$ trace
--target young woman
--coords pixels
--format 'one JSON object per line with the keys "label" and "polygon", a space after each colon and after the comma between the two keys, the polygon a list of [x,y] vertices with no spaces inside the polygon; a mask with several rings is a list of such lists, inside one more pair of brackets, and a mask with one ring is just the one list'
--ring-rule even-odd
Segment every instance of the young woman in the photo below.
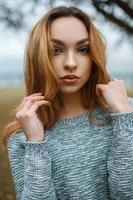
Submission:
{"label": "young woman", "polygon": [[8,152],[11,170],[15,186],[17,199],[26,200],[107,200],[111,199],[116,200],[129,200],[133,199],[133,111],[132,107],[133,103],[133,99],[127,96],[125,85],[123,80],[111,79],[106,69],[105,48],[104,42],[102,36],[91,21],[90,17],[81,10],[75,7],[56,7],[45,14],[35,26],[32,31],[28,42],[26,54],[25,81],[25,97],[17,108],[15,121],[7,126],[4,140],[7,141]]}

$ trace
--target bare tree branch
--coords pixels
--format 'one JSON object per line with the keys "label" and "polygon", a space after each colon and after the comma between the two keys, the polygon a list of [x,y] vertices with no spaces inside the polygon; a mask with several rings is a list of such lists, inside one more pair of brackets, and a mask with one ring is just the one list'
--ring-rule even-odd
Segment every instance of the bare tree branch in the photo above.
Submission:
{"label": "bare tree branch", "polygon": [[117,25],[118,26],[122,29],[129,35],[133,35],[133,26],[130,25],[130,23],[128,23],[124,20],[119,18],[112,13],[114,12],[109,12],[109,11],[107,12],[104,8],[103,4],[107,4],[108,6],[108,2],[110,4],[112,0],[108,1],[110,2],[106,1],[102,1],[92,0],[93,5],[99,13],[100,13],[106,18],[110,21]]}
{"label": "bare tree branch", "polygon": [[125,10],[126,15],[127,13],[129,17],[130,16],[132,19],[133,17],[133,8],[130,7],[128,3],[129,2],[127,2],[120,0],[110,0],[110,2],[114,2],[113,3],[118,5],[124,12]]}

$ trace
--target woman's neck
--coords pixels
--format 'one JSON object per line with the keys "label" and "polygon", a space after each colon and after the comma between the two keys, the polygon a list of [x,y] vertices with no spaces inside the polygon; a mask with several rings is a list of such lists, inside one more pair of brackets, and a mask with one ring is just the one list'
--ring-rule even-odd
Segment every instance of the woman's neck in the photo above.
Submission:
{"label": "woman's neck", "polygon": [[88,111],[88,108],[85,108],[83,104],[82,105],[82,100],[81,91],[77,91],[79,92],[68,94],[64,94],[64,93],[60,96],[63,103],[63,106],[61,110],[60,117],[61,119],[68,118],[75,116],[81,115],[82,114],[87,111]]}

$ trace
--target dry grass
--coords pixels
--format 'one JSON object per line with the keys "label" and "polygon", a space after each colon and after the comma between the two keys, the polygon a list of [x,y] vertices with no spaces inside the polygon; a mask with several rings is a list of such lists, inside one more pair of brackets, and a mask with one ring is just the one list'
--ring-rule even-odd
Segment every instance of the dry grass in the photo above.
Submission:
{"label": "dry grass", "polygon": [[[9,115],[9,114],[14,107],[15,109],[15,105],[18,104],[21,98],[22,94],[22,88],[8,88],[6,89],[0,89],[0,134],[1,134],[4,127],[7,123],[13,120],[13,116]],[[13,185],[13,183],[10,171],[8,160],[7,151],[0,151],[0,190],[0,200],[15,200],[15,193]]]}
{"label": "dry grass", "polygon": [[[23,95],[22,88],[18,88],[14,89],[13,88],[9,88],[7,89],[0,89],[0,133],[1,133],[4,126],[5,125],[9,122],[13,120],[13,116],[9,115],[9,114],[14,107],[15,109],[15,105],[19,103],[22,98]],[[0,200],[15,200],[15,193],[13,185],[13,183],[11,175],[8,160],[7,153],[6,151],[2,152],[0,151],[0,190]],[[133,92],[128,92],[129,97],[130,96],[133,96]]]}

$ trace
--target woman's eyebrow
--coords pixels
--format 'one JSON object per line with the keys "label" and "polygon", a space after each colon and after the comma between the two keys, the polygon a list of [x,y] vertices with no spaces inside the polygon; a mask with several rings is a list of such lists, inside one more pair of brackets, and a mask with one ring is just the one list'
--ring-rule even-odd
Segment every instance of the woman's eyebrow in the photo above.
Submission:
{"label": "woman's eyebrow", "polygon": [[[88,38],[84,38],[76,42],[76,44],[77,46],[83,44],[90,41],[89,40]],[[61,40],[53,38],[52,37],[51,41],[58,44],[63,45],[65,45],[65,43]]]}

